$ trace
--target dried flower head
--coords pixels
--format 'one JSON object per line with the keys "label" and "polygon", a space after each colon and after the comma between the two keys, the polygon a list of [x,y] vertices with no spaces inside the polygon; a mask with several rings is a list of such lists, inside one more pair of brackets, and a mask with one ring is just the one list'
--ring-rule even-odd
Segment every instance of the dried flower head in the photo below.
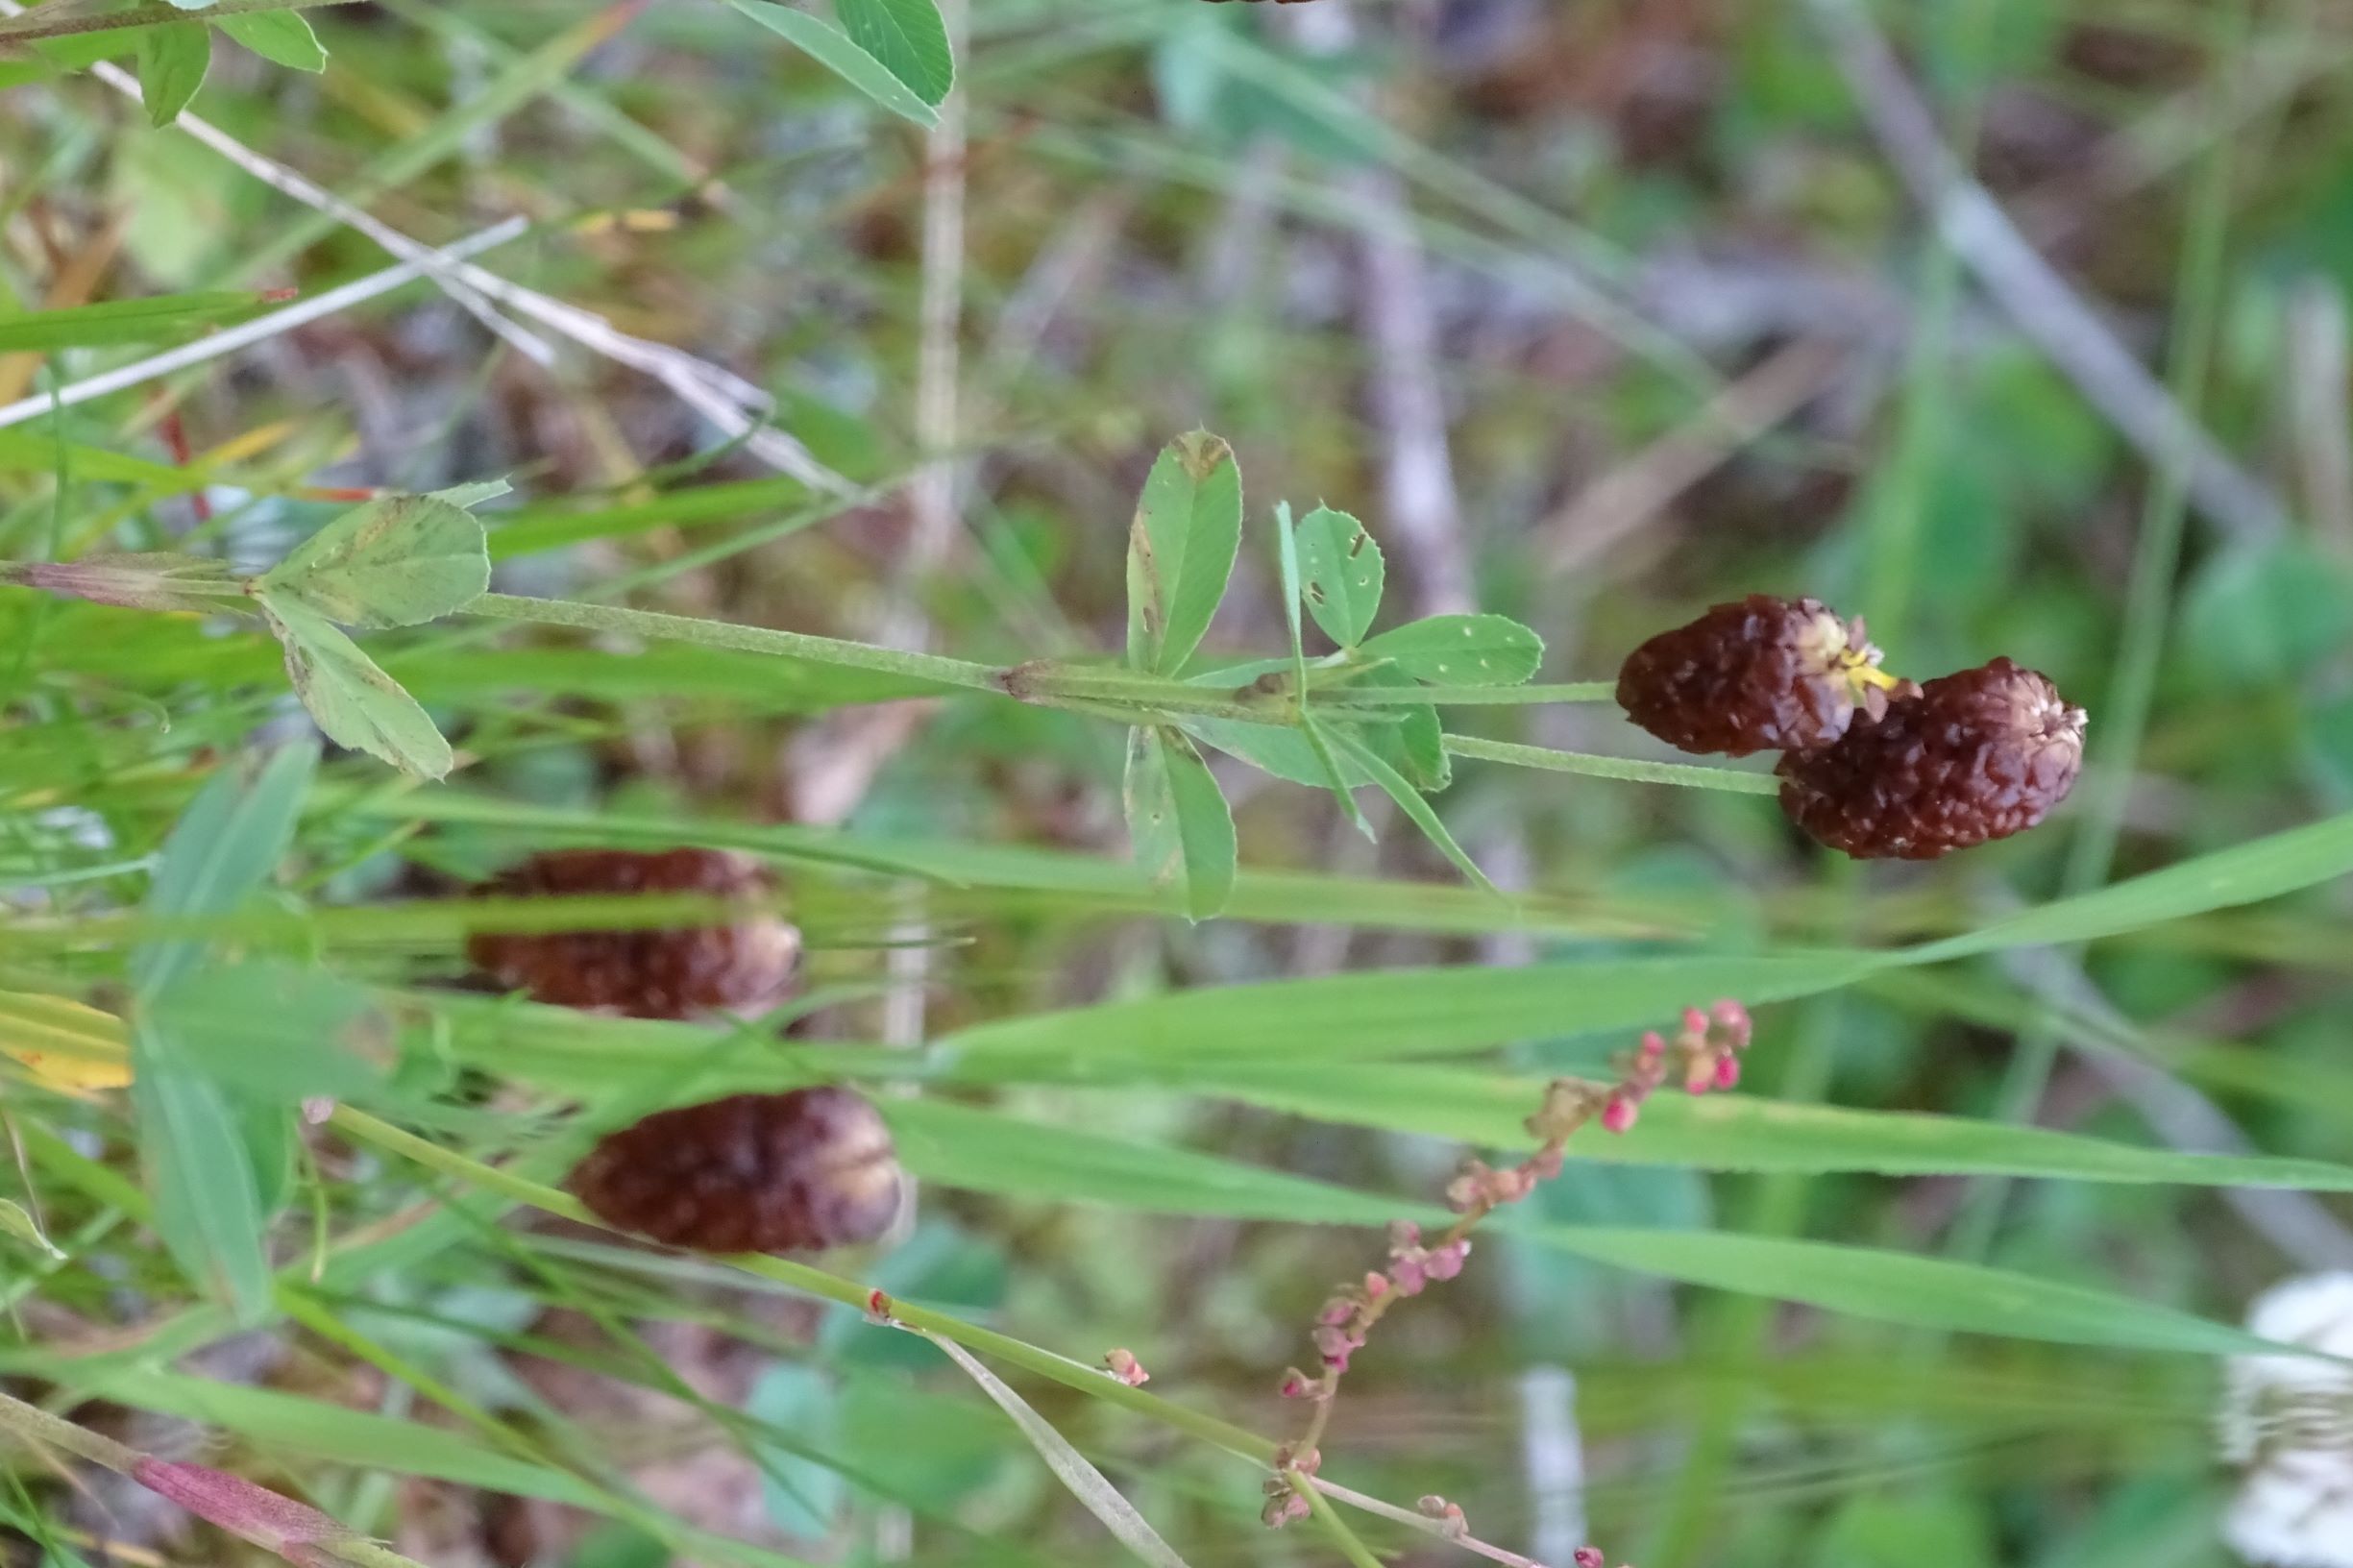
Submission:
{"label": "dried flower head", "polygon": [[1930,680],[1914,696],[1891,702],[1883,716],[1858,718],[1840,742],[1822,749],[1785,754],[1778,768],[1783,812],[1812,837],[1855,858],[1930,859],[2015,834],[2040,822],[2071,791],[2081,770],[2086,722],[2085,710],[2066,702],[2047,676],[1998,657],[1985,666]]}
{"label": "dried flower head", "polygon": [[896,1218],[904,1181],[886,1126],[873,1107],[855,1093],[839,1088],[814,1088],[779,1094],[744,1094],[659,1113],[606,1137],[573,1172],[568,1185],[605,1223],[676,1246],[722,1253],[815,1250],[876,1239]]}
{"label": "dried flower head", "polygon": [[770,1005],[786,992],[800,947],[797,930],[767,908],[775,888],[765,869],[742,854],[697,848],[677,848],[659,852],[586,849],[547,851],[511,868],[478,890],[484,895],[507,897],[579,896],[646,894],[702,894],[745,903],[744,913],[727,924],[681,929],[476,934],[468,943],[471,962],[501,985],[524,991],[540,1002],[643,1017],[682,1018],[708,1012],[755,1010]]}
{"label": "dried flower head", "polygon": [[1652,637],[1624,661],[1617,687],[1617,699],[1633,722],[1664,742],[1687,751],[1743,756],[1766,749],[1802,749],[1828,745],[1846,732],[1859,705],[1868,709],[1893,679],[1877,669],[1880,653],[1865,640],[1861,623],[1846,623],[1819,600],[1752,595],[1743,600],[1716,605],[1696,621]]}

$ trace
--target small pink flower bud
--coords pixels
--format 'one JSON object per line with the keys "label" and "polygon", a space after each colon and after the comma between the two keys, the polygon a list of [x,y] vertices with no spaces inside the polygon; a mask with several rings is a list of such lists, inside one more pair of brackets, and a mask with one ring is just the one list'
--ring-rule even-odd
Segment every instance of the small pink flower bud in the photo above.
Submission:
{"label": "small pink flower bud", "polygon": [[1345,1325],[1358,1314],[1359,1305],[1355,1300],[1344,1296],[1336,1296],[1327,1300],[1319,1311],[1317,1321],[1319,1325],[1328,1326]]}
{"label": "small pink flower bud", "polygon": [[1737,1087],[1741,1076],[1741,1066],[1738,1057],[1731,1055],[1726,1055],[1717,1061],[1714,1077],[1715,1087],[1720,1090],[1728,1090]]}
{"label": "small pink flower bud", "polygon": [[1405,1255],[1394,1261],[1391,1272],[1394,1286],[1402,1296],[1409,1297],[1417,1295],[1425,1288],[1427,1278],[1424,1257],[1419,1255]]}
{"label": "small pink flower bud", "polygon": [[1531,1136],[1545,1143],[1556,1143],[1570,1137],[1591,1113],[1593,1106],[1593,1087],[1576,1079],[1562,1078],[1549,1083],[1542,1107],[1523,1124]]}
{"label": "small pink flower bud", "polygon": [[1107,1353],[1104,1363],[1114,1377],[1129,1386],[1139,1386],[1150,1381],[1149,1374],[1130,1352],[1123,1348],[1118,1348]]}
{"label": "small pink flower bud", "polygon": [[1528,1168],[1535,1181],[1548,1180],[1559,1176],[1564,1164],[1564,1152],[1558,1145],[1551,1145],[1539,1151],[1530,1159]]}
{"label": "small pink flower bud", "polygon": [[1451,1538],[1458,1538],[1467,1532],[1467,1525],[1461,1508],[1441,1496],[1433,1494],[1418,1498],[1416,1506],[1418,1511],[1426,1517],[1439,1522],[1441,1530]]}
{"label": "small pink flower bud", "polygon": [[1603,1112],[1602,1122],[1605,1130],[1613,1134],[1624,1134],[1635,1124],[1637,1117],[1637,1103],[1633,1097],[1621,1093],[1611,1095]]}
{"label": "small pink flower bud", "polygon": [[1430,1252],[1426,1266],[1431,1279],[1441,1281],[1453,1279],[1461,1272],[1470,1245],[1467,1239],[1459,1239]]}
{"label": "small pink flower bud", "polygon": [[1365,1299],[1369,1302],[1379,1300],[1386,1293],[1391,1284],[1385,1275],[1369,1270],[1364,1277],[1362,1288]]}
{"label": "small pink flower bud", "polygon": [[1640,1046],[1640,1055],[1647,1059],[1655,1059],[1664,1055],[1666,1047],[1666,1041],[1658,1031],[1648,1031],[1642,1037]]}
{"label": "small pink flower bud", "polygon": [[1281,1529],[1308,1516],[1311,1510],[1306,1501],[1287,1488],[1282,1496],[1270,1498],[1262,1512],[1262,1523],[1268,1529]]}
{"label": "small pink flower bud", "polygon": [[1512,1173],[1493,1169],[1481,1161],[1473,1159],[1464,1161],[1459,1172],[1447,1187],[1446,1196],[1449,1205],[1458,1214],[1512,1201],[1515,1195]]}
{"label": "small pink flower bud", "polygon": [[1417,1223],[1408,1220],[1391,1221],[1388,1236],[1390,1249],[1392,1256],[1419,1245],[1421,1238],[1421,1231]]}
{"label": "small pink flower bud", "polygon": [[1752,1041],[1753,1031],[1753,1019],[1746,1008],[1736,1000],[1727,998],[1717,1001],[1710,1010],[1716,1026],[1723,1030],[1735,1049],[1745,1049]]}
{"label": "small pink flower bud", "polygon": [[1295,1452],[1292,1444],[1287,1443],[1278,1447],[1273,1458],[1273,1467],[1279,1473],[1296,1470],[1302,1475],[1311,1476],[1316,1474],[1320,1467],[1320,1452],[1311,1447],[1302,1452]]}
{"label": "small pink flower bud", "polygon": [[1572,1558],[1575,1568],[1605,1568],[1605,1560],[1604,1554],[1598,1549],[1590,1546],[1584,1546],[1576,1550]]}
{"label": "small pink flower bud", "polygon": [[1311,1383],[1307,1374],[1296,1368],[1287,1368],[1279,1386],[1280,1397],[1287,1399],[1308,1398],[1315,1385]]}

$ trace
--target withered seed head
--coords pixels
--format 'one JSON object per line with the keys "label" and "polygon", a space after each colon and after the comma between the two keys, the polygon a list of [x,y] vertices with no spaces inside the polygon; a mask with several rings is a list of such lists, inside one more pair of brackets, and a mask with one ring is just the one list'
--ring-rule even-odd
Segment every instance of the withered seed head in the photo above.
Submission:
{"label": "withered seed head", "polygon": [[1783,811],[1812,837],[1855,858],[1930,859],[2017,833],[2036,824],[2070,793],[2080,772],[2087,718],[2084,710],[2067,703],[2047,676],[1998,657],[1985,666],[1929,680],[1916,694],[1889,702],[1883,716],[1859,715],[1842,740],[1823,749],[1786,754],[1778,766]]}
{"label": "withered seed head", "polygon": [[718,1253],[809,1251],[873,1240],[889,1229],[898,1212],[903,1179],[884,1119],[869,1102],[846,1089],[815,1088],[777,1094],[744,1094],[655,1114],[604,1138],[572,1173],[567,1185],[601,1221],[670,1245]]}
{"label": "withered seed head", "polygon": [[[766,907],[748,907],[727,925],[659,930],[476,934],[468,943],[469,959],[502,987],[524,990],[540,1002],[655,1018],[681,1018],[707,1012],[754,1010],[772,1004],[785,992],[799,952],[798,931]],[[478,891],[485,895],[511,897],[699,893],[764,906],[773,894],[773,881],[760,865],[742,855],[698,847],[655,852],[585,849],[547,851],[511,868]]]}
{"label": "withered seed head", "polygon": [[1616,698],[1633,722],[1658,738],[1686,751],[1742,756],[1765,749],[1804,749],[1830,744],[1845,733],[1858,706],[1872,707],[1880,689],[1895,683],[1876,669],[1880,653],[1865,640],[1860,622],[1850,625],[1818,600],[1755,596],[1715,606],[1696,621],[1654,636],[1635,649],[1622,667]]}

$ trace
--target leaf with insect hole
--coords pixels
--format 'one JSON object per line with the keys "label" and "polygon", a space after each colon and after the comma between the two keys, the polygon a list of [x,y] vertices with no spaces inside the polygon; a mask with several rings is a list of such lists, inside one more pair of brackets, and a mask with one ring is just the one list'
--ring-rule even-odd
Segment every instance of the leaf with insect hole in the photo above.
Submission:
{"label": "leaf with insect hole", "polygon": [[[332,622],[368,629],[418,625],[456,611],[487,590],[490,573],[484,527],[464,506],[436,495],[387,497],[339,516],[257,580],[258,591],[282,608],[291,600]],[[473,485],[452,493],[467,500],[485,499],[486,487]]]}
{"label": "leaf with insect hole", "polygon": [[[1366,726],[1365,739],[1377,754],[1399,769],[1416,788],[1426,793],[1446,789],[1452,780],[1452,756],[1445,748],[1443,728],[1434,704],[1385,705],[1378,712],[1394,723]],[[1356,677],[1356,685],[1387,689],[1413,690],[1419,684],[1392,665],[1380,665],[1367,670]]]}
{"label": "leaf with insect hole", "polygon": [[1230,894],[1236,874],[1236,837],[1230,810],[1212,773],[1189,739],[1176,729],[1140,725],[1130,731],[1122,799],[1138,862],[1155,886],[1177,890],[1189,918],[1196,921],[1219,913]]}
{"label": "leaf with insect hole", "polygon": [[1360,649],[1365,656],[1389,660],[1394,668],[1417,680],[1442,684],[1475,686],[1504,686],[1524,683],[1535,674],[1542,660],[1543,642],[1534,631],[1503,616],[1481,614],[1436,616],[1414,622],[1365,641]]}
{"label": "leaf with insect hole", "polygon": [[1166,772],[1165,755],[1155,743],[1152,728],[1138,725],[1129,731],[1122,792],[1122,805],[1138,867],[1156,888],[1182,886],[1184,870],[1182,840],[1177,829],[1173,794]]}
{"label": "leaf with insect hole", "polygon": [[1196,922],[1222,911],[1235,882],[1238,848],[1232,814],[1215,779],[1189,739],[1174,729],[1155,728],[1152,735],[1161,751],[1184,862],[1188,914]]}
{"label": "leaf with insect hole", "polygon": [[264,595],[257,600],[268,623],[283,647],[287,672],[294,690],[323,732],[338,745],[371,753],[410,774],[434,779],[445,777],[454,764],[452,750],[421,705],[335,625],[300,600],[280,601]]}
{"label": "leaf with insect hole", "polygon": [[1364,638],[1379,609],[1385,586],[1385,560],[1379,546],[1355,517],[1320,505],[1297,524],[1297,547],[1307,609],[1325,633],[1340,648],[1353,649]]}
{"label": "leaf with insect hole", "polygon": [[1180,672],[1205,633],[1227,586],[1238,550],[1242,518],[1242,494],[1238,466],[1225,441],[1198,429],[1179,438],[1161,453],[1145,481],[1131,527],[1127,576],[1129,618],[1128,663],[1133,668],[1169,675]]}

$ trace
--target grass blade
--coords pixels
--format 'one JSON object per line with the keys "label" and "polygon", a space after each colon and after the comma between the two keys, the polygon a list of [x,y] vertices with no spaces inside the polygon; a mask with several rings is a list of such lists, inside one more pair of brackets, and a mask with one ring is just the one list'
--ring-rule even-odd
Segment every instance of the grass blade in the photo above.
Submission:
{"label": "grass blade", "polygon": [[249,319],[265,308],[267,302],[252,292],[213,291],[105,302],[0,318],[0,353],[169,343],[194,336],[210,328]]}
{"label": "grass blade", "polygon": [[198,1289],[224,1300],[239,1323],[257,1323],[267,1311],[271,1286],[257,1181],[240,1126],[225,1095],[189,1062],[184,1045],[161,1021],[148,1017],[133,1028],[133,1094],[141,1162],[154,1206],[154,1229]]}
{"label": "grass blade", "polygon": [[[249,783],[237,768],[223,768],[194,798],[163,845],[145,906],[150,915],[178,918],[229,913],[263,884],[289,845],[318,760],[315,747],[298,745],[273,752]],[[139,992],[152,996],[194,961],[199,945],[185,941],[147,944],[132,954],[132,972]]]}
{"label": "grass blade", "polygon": [[1131,1503],[1048,1422],[967,1350],[937,1335],[923,1334],[982,1387],[983,1391],[1008,1414],[1060,1481],[1140,1559],[1158,1568],[1187,1568],[1185,1561],[1154,1530]]}
{"label": "grass blade", "polygon": [[[1636,1126],[1622,1137],[1582,1139],[1571,1147],[1576,1158],[1600,1163],[1680,1166],[1725,1172],[1859,1173],[1889,1176],[1980,1175],[2128,1184],[2353,1191],[2353,1165],[2317,1160],[2221,1156],[2137,1146],[2077,1134],[1953,1116],[1858,1110],[1729,1093],[1698,1097],[1663,1093],[1647,1104]],[[1510,1150],[1529,1144],[1522,1119],[1540,1102],[1546,1082],[1427,1064],[1353,1064],[1345,1074],[1276,1065],[1196,1066],[1186,1072],[1186,1088],[1290,1115]]]}
{"label": "grass blade", "polygon": [[2218,1356],[2280,1349],[2237,1328],[2134,1297],[2044,1279],[2011,1270],[1835,1243],[1720,1232],[1506,1225],[1510,1234],[1595,1262],[1694,1285],[1799,1303],[1848,1315],[1904,1325],[2055,1343]]}

